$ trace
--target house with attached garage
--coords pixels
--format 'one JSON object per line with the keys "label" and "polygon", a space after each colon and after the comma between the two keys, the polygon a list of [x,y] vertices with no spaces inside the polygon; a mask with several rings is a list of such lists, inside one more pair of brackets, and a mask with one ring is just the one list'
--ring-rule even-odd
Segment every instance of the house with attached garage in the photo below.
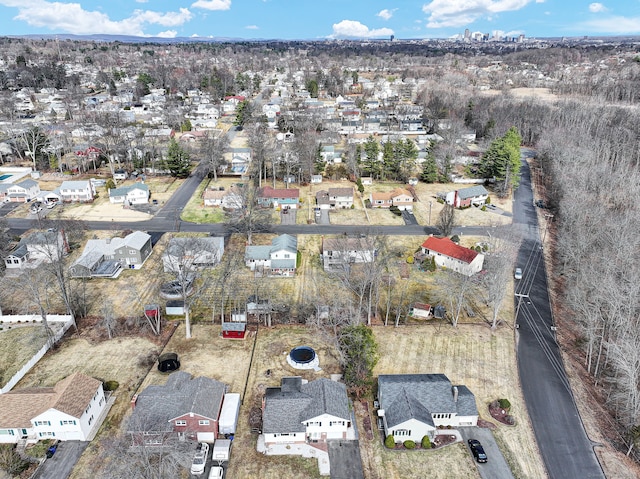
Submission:
{"label": "house with attached garage", "polygon": [[254,245],[246,246],[245,251],[245,265],[258,275],[266,275],[270,277],[294,277],[297,265],[297,238],[291,235],[283,234],[273,239],[271,245]]}
{"label": "house with attached garage", "polygon": [[265,447],[283,444],[309,444],[324,443],[331,439],[355,439],[355,434],[349,401],[345,385],[325,378],[319,379],[309,382],[298,376],[281,378],[281,386],[266,388],[262,403],[263,426],[262,431]]}
{"label": "house with attached garage", "polygon": [[95,194],[94,186],[90,180],[78,180],[76,181],[64,181],[58,189],[54,190],[54,193],[58,194],[62,199],[63,202],[89,202],[93,201]]}
{"label": "house with attached garage", "polygon": [[453,385],[445,374],[398,374],[396,375],[380,375],[378,379],[378,401],[379,405],[378,416],[383,426],[385,437],[393,436],[396,442],[411,440],[418,443],[427,435],[432,441],[437,434],[437,430],[443,428],[456,428],[468,426],[477,426],[478,412],[474,394],[464,385]]}
{"label": "house with attached garage", "polygon": [[87,441],[99,427],[101,418],[107,407],[107,403],[101,382],[77,371],[51,387],[28,388],[10,391],[0,395],[0,443],[34,443],[45,439]]}
{"label": "house with attached garage", "polygon": [[340,209],[351,208],[354,203],[354,189],[351,187],[345,187],[341,188],[340,187],[336,188],[329,188],[328,193],[330,205],[332,209]]}
{"label": "house with attached garage", "polygon": [[402,188],[397,188],[389,192],[372,192],[370,195],[371,208],[391,208],[389,207],[394,206],[401,210],[405,210],[412,211],[414,199],[412,194],[408,191]]}
{"label": "house with attached garage", "polygon": [[439,267],[449,269],[467,276],[471,276],[482,270],[484,259],[484,255],[473,250],[459,245],[455,243],[448,238],[441,238],[430,236],[424,241],[421,247],[422,254],[432,256]]}
{"label": "house with attached garage", "polygon": [[269,207],[286,209],[287,208],[296,209],[299,204],[299,190],[295,188],[285,189],[277,189],[266,186],[258,190],[257,199],[258,205],[264,207]]}
{"label": "house with attached garage", "polygon": [[6,198],[11,202],[19,202],[23,203],[31,201],[37,198],[40,193],[40,188],[37,181],[30,179],[26,179],[8,187],[5,194]]}
{"label": "house with attached garage", "polygon": [[472,206],[481,206],[485,204],[489,196],[489,193],[484,186],[480,185],[469,187],[445,193],[438,194],[438,197],[444,200],[447,204],[454,206],[456,208],[466,208]]}
{"label": "house with attached garage", "polygon": [[136,183],[136,184],[124,186],[116,188],[111,188],[108,190],[110,203],[115,204],[133,205],[136,204],[148,204],[150,195],[150,193],[148,185],[141,183]]}
{"label": "house with attached garage", "polygon": [[150,385],[132,398],[131,403],[133,410],[126,429],[134,445],[162,446],[168,438],[177,437],[181,440],[194,440],[201,442],[213,443],[217,437],[219,419],[226,387],[222,382],[206,377],[193,377],[187,372],[180,371],[171,373],[165,385]]}
{"label": "house with attached garage", "polygon": [[123,268],[134,269],[140,269],[152,251],[151,236],[145,232],[137,231],[129,234],[123,238],[119,237],[103,239],[89,239],[82,254],[72,265],[70,271],[72,277],[81,277],[86,278],[97,277],[116,278]]}

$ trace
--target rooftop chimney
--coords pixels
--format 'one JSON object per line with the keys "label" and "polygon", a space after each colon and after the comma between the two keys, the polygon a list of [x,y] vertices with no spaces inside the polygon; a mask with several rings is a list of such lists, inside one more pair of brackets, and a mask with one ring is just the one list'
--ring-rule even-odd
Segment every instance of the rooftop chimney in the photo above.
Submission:
{"label": "rooftop chimney", "polygon": [[457,386],[453,386],[453,399],[457,404],[458,396],[458,388]]}

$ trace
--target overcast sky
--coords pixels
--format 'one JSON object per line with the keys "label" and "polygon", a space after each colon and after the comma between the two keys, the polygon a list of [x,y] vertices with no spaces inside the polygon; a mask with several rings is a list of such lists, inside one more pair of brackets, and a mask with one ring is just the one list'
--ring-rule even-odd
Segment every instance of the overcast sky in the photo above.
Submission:
{"label": "overcast sky", "polygon": [[640,34],[640,0],[614,0],[599,2],[572,0],[315,0],[82,0],[76,2],[38,0],[0,0],[0,35],[68,33],[75,34],[110,34],[169,37],[225,37],[255,39],[387,38],[392,35],[399,39],[414,38],[446,38],[463,33],[467,28],[472,32],[492,33],[499,32],[512,36],[523,34],[528,37],[593,36]]}

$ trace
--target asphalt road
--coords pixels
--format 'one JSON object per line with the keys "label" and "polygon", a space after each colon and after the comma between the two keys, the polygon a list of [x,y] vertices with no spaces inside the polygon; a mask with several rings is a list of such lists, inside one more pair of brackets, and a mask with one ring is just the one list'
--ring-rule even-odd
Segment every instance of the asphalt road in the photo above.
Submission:
{"label": "asphalt road", "polygon": [[593,450],[595,445],[587,436],[573,398],[553,329],[554,325],[550,305],[540,239],[545,233],[545,225],[541,225],[542,231],[538,229],[536,212],[534,207],[528,166],[523,163],[520,185],[514,195],[514,223],[519,225],[524,238],[518,254],[518,266],[523,269],[523,277],[516,286],[516,301],[518,336],[517,352],[519,373],[524,396],[537,442],[550,479],[585,479],[606,478]]}

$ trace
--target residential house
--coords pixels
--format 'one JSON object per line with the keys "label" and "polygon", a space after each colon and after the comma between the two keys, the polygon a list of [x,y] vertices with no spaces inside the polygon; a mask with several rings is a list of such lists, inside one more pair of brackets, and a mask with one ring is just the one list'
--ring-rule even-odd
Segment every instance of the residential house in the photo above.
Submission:
{"label": "residential house", "polygon": [[328,193],[331,209],[340,209],[351,208],[354,203],[354,191],[353,187],[344,187],[340,188],[329,188]]}
{"label": "residential house", "polygon": [[373,240],[370,238],[360,238],[338,237],[336,238],[327,238],[322,240],[322,249],[321,254],[323,263],[323,267],[326,271],[343,270],[353,264],[364,263],[370,263],[374,261],[377,254]]}
{"label": "residential house", "polygon": [[117,181],[123,181],[127,179],[128,178],[128,174],[126,170],[122,169],[118,169],[114,171],[113,175],[113,179]]}
{"label": "residential house", "polygon": [[240,208],[244,204],[243,193],[240,187],[232,186],[229,190],[210,188],[204,191],[203,196],[204,205],[207,206],[220,207],[232,210]]}
{"label": "residential house", "polygon": [[270,387],[266,388],[262,406],[263,416],[263,426],[262,430],[265,446],[296,443],[323,443],[331,439],[351,439],[355,436],[352,421],[352,416],[345,385],[325,378],[307,382],[298,376],[282,378],[280,387]]}
{"label": "residential house", "polygon": [[0,395],[0,443],[16,443],[20,442],[33,443],[46,439],[65,441],[71,440],[87,442],[100,425],[100,419],[107,407],[107,403],[101,381],[76,372],[61,380],[54,387],[28,388],[10,391]]}
{"label": "residential house", "polygon": [[133,411],[127,425],[127,432],[131,435],[133,444],[140,444],[160,446],[170,437],[177,437],[181,440],[189,439],[204,442],[213,443],[218,433],[218,423],[226,386],[217,380],[206,377],[193,377],[187,372],[180,371],[170,374],[165,385],[149,385],[131,400]]}
{"label": "residential house", "polygon": [[445,374],[399,374],[397,375],[380,375],[378,379],[378,395],[379,407],[378,414],[382,420],[385,436],[393,436],[396,442],[412,440],[419,444],[426,435],[433,441],[439,428],[454,428],[477,425],[478,412],[474,395],[466,386],[461,385],[453,386]]}
{"label": "residential house", "polygon": [[136,204],[148,204],[150,195],[149,186],[140,182],[135,184],[109,189],[109,199],[110,203],[115,204],[133,205]]}
{"label": "residential house", "polygon": [[285,189],[276,189],[268,186],[258,189],[257,201],[259,206],[287,209],[296,209],[299,204],[299,191],[297,188]]}
{"label": "residential house", "polygon": [[245,253],[245,264],[253,271],[257,273],[266,274],[271,277],[278,276],[287,277],[291,277],[295,275],[297,260],[297,238],[291,235],[283,234],[273,239],[271,245],[254,245],[246,246]]}
{"label": "residential house", "polygon": [[4,258],[6,269],[21,269],[25,267],[34,268],[44,262],[50,263],[59,259],[69,251],[69,247],[63,230],[57,231],[36,231],[21,239],[17,247]]}
{"label": "residential house", "polygon": [[[489,195],[489,193],[484,186],[480,185],[464,188],[450,192],[444,193],[444,199],[446,203],[455,207],[456,208],[464,208],[472,206],[481,206],[485,204]],[[438,196],[442,197],[442,194]]]}
{"label": "residential house", "polygon": [[473,250],[459,245],[447,238],[441,238],[429,236],[421,246],[422,254],[434,257],[436,265],[440,267],[449,269],[465,275],[470,276],[482,270],[484,258],[484,255]]}
{"label": "residential house", "polygon": [[370,195],[371,208],[390,208],[391,206],[395,206],[400,210],[406,210],[411,211],[413,208],[413,195],[405,189],[401,188],[397,188],[389,192],[372,192]]}
{"label": "residential house", "polygon": [[151,236],[144,232],[138,231],[129,234],[123,238],[118,237],[105,239],[89,239],[81,256],[70,267],[71,276],[88,278],[95,277],[101,277],[116,278],[120,273],[122,268],[135,269],[140,269],[152,251]]}
{"label": "residential house", "polygon": [[11,202],[20,202],[22,203],[31,201],[37,198],[40,193],[40,188],[37,181],[30,179],[26,179],[11,185],[6,190],[5,197]]}
{"label": "residential house", "polygon": [[63,202],[89,202],[93,201],[95,194],[95,190],[93,185],[90,180],[79,180],[75,181],[64,181],[58,189],[53,191],[61,197]]}
{"label": "residential house", "polygon": [[172,237],[169,242],[162,257],[164,271],[177,273],[183,269],[190,269],[197,270],[216,266],[220,261],[224,253],[224,237]]}
{"label": "residential house", "polygon": [[251,148],[243,147],[236,147],[234,148],[230,148],[230,155],[231,159],[230,161],[231,169],[230,173],[236,175],[241,175],[245,174],[248,170],[249,166],[251,162],[251,155],[252,151]]}

